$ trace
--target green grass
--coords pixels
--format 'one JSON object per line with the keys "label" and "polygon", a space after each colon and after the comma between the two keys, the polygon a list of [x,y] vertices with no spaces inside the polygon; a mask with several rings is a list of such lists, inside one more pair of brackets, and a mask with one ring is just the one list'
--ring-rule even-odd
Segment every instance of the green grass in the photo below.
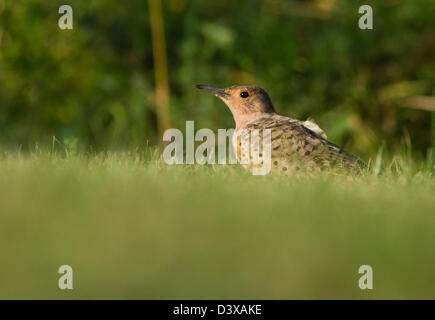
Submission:
{"label": "green grass", "polygon": [[[346,298],[355,299],[402,298],[435,298],[435,183],[432,160],[416,163],[404,156],[382,163],[382,175],[367,172],[356,178],[323,173],[283,178],[274,175],[253,176],[236,166],[168,166],[159,160],[156,153],[109,153],[90,156],[36,151],[30,155],[2,152],[0,158],[0,298],[85,299],[109,298],[150,299],[253,299]],[[64,264],[72,265],[74,272],[74,290],[59,291],[57,269]],[[374,273],[374,289],[362,291],[358,287],[358,267],[364,264],[372,265]]]}

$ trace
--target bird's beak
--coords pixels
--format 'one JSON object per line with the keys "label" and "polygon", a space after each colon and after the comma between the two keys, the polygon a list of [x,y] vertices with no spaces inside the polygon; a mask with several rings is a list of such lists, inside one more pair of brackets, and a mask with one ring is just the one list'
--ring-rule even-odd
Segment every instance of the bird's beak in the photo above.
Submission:
{"label": "bird's beak", "polygon": [[223,89],[205,85],[197,85],[195,86],[199,89],[202,89],[208,91],[221,98],[224,99],[231,97],[231,95],[223,90]]}

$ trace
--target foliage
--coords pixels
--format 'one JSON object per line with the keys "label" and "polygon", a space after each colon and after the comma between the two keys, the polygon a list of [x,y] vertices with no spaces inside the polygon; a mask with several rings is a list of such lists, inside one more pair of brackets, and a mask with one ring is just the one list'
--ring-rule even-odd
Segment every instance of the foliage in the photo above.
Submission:
{"label": "foliage", "polygon": [[[431,112],[401,108],[401,99],[410,96],[434,96],[435,88],[434,29],[435,1],[350,1],[340,0],[318,1],[279,1],[275,0],[229,1],[168,0],[163,2],[171,94],[172,127],[184,128],[185,120],[195,120],[198,127],[222,128],[233,126],[231,115],[221,102],[194,89],[196,83],[226,86],[238,83],[251,83],[264,87],[270,94],[276,108],[280,113],[302,119],[312,116],[328,134],[330,139],[365,157],[373,155],[382,141],[386,141],[388,148],[394,150],[402,144],[412,141],[413,151],[424,154],[433,144],[435,136],[435,119]],[[74,1],[74,31],[62,31],[57,27],[58,9],[63,1],[19,0],[0,0],[0,127],[2,144],[30,148],[35,142],[46,144],[55,136],[62,141],[77,139],[80,147],[91,146],[96,149],[112,147],[128,148],[161,141],[156,132],[152,51],[147,1],[135,0],[124,2],[112,0]],[[371,4],[374,12],[374,30],[359,30],[358,25],[358,7],[363,4]]]}

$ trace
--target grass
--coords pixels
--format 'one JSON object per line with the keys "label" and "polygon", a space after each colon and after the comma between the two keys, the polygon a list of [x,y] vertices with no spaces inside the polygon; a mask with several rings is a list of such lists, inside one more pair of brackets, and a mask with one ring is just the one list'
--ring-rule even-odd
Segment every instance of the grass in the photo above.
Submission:
{"label": "grass", "polygon": [[[273,175],[253,176],[237,166],[168,166],[159,160],[156,152],[106,153],[92,155],[66,154],[38,150],[29,155],[2,152],[0,159],[0,298],[77,299],[260,299],[341,298],[358,299],[435,298],[435,182],[432,159],[416,163],[406,157],[396,157],[387,162],[377,158],[375,173],[367,172],[357,178],[322,173],[285,178]],[[74,290],[58,290],[58,267],[65,264],[71,265],[74,271]],[[372,266],[374,290],[360,290],[358,286],[358,267],[365,264]]]}

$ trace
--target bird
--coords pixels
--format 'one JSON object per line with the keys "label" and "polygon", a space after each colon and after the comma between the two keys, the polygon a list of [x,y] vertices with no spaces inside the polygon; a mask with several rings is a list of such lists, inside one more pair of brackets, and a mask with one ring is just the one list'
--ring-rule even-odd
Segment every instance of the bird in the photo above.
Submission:
{"label": "bird", "polygon": [[[253,85],[245,85],[235,85],[224,88],[220,88],[207,85],[195,85],[199,89],[206,90],[221,99],[229,107],[235,122],[235,128],[232,143],[236,156],[239,161],[245,156],[242,141],[249,139],[245,133],[257,129],[260,133],[260,140],[265,136],[264,129],[269,129],[271,141],[270,149],[271,165],[273,171],[287,174],[305,168],[317,170],[336,169],[352,170],[359,171],[367,165],[358,157],[329,141],[324,131],[313,120],[302,121],[278,114],[275,110],[270,97],[264,89]],[[249,162],[245,167],[253,167]],[[247,157],[252,159],[252,155]],[[260,149],[260,157],[262,156]]]}

